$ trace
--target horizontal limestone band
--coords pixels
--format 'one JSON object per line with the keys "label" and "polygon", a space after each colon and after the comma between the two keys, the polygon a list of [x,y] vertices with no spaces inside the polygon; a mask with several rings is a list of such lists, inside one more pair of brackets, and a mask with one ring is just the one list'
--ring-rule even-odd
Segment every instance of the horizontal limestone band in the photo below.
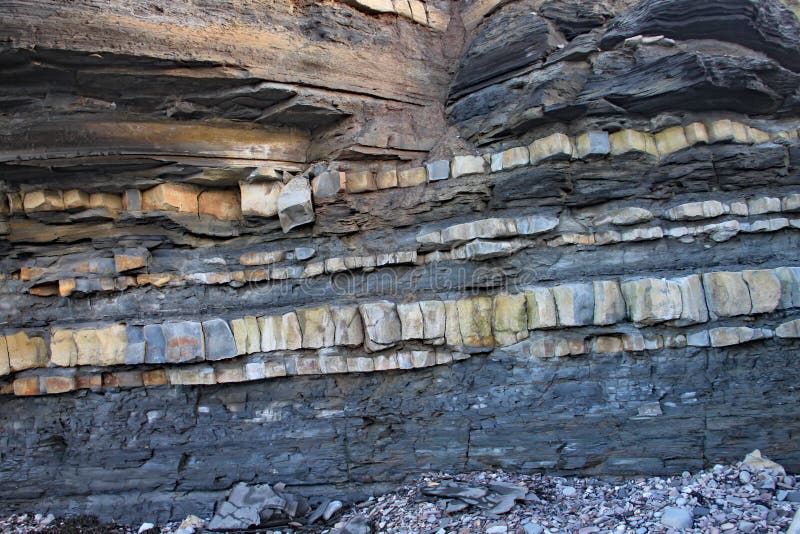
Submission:
{"label": "horizontal limestone band", "polygon": [[0,337],[0,376],[41,367],[105,366],[151,364],[179,364],[230,359],[247,354],[292,350],[316,350],[334,347],[362,347],[368,353],[382,352],[406,341],[420,341],[428,345],[448,346],[456,350],[485,349],[514,344],[528,337],[531,330],[608,325],[631,321],[636,327],[663,323],[680,326],[704,323],[714,318],[767,313],[780,309],[800,307],[800,267],[695,274],[674,278],[647,278],[607,280],[531,288],[515,294],[481,295],[454,300],[430,300],[396,303],[385,300],[346,306],[321,306],[302,308],[282,314],[226,320],[217,317],[203,321],[184,321],[136,326],[117,324],[96,328],[71,329],[51,328],[49,340],[23,331]]}
{"label": "horizontal limestone band", "polygon": [[[292,376],[379,372],[395,370],[407,370],[448,364],[469,358],[469,353],[455,352],[440,347],[431,349],[416,349],[388,351],[371,355],[324,350],[312,356],[291,354],[281,360],[249,361],[239,358],[233,361],[211,362],[164,368],[150,368],[146,370],[105,371],[88,368],[50,369],[34,375],[21,377],[0,386],[0,393],[21,396],[48,394],[60,394],[82,389],[97,391],[110,388],[152,387],[166,385],[206,385],[245,382]],[[645,331],[610,332],[586,336],[578,332],[536,332],[514,345],[514,357],[549,358],[590,354],[610,354],[691,347],[709,347],[720,348],[772,338],[800,338],[800,318],[777,325],[775,329],[740,326],[726,326],[675,334],[667,334]]]}

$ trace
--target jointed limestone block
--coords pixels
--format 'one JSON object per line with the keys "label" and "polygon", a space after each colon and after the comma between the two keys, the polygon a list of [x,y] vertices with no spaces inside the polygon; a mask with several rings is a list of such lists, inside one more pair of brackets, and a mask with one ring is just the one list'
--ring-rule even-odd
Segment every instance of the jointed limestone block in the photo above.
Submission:
{"label": "jointed limestone block", "polygon": [[204,338],[205,356],[205,360],[218,360],[232,358],[238,355],[238,348],[232,331],[227,321],[217,318],[202,322],[202,330]]}
{"label": "jointed limestone block", "polygon": [[705,201],[701,202],[695,202],[683,204],[672,208],[666,211],[664,215],[667,219],[674,220],[693,220],[707,218],[713,218],[729,212],[729,208],[718,201]]}
{"label": "jointed limestone block", "polygon": [[775,274],[773,270],[746,270],[742,272],[742,276],[749,289],[751,305],[750,314],[773,312],[779,306],[781,298],[781,283],[779,279]]}
{"label": "jointed limestone block", "polygon": [[262,351],[261,350],[260,342],[261,336],[256,317],[251,316],[247,316],[231,320],[230,323],[238,355],[250,354]]}
{"label": "jointed limestone block", "polygon": [[64,367],[72,367],[77,365],[77,359],[78,351],[75,342],[72,330],[56,329],[51,332],[50,349],[50,362],[54,365]]}
{"label": "jointed limestone block", "polygon": [[373,191],[377,189],[374,173],[369,170],[364,170],[362,171],[352,171],[346,173],[346,188],[349,193],[357,193],[369,191]]}
{"label": "jointed limestone block", "polygon": [[655,138],[656,146],[660,156],[664,156],[685,148],[690,146],[685,134],[684,128],[680,126],[675,126],[663,130],[655,134]]}
{"label": "jointed limestone block", "polygon": [[437,160],[426,164],[427,174],[427,179],[432,182],[446,179],[450,177],[450,160]]}
{"label": "jointed limestone block", "polygon": [[649,278],[622,282],[621,286],[626,304],[627,313],[630,320],[637,324],[649,325],[680,318],[682,307],[681,293],[679,284],[670,280]]}
{"label": "jointed limestone block", "polygon": [[404,340],[419,339],[423,339],[424,335],[424,322],[422,312],[418,301],[409,303],[401,303],[397,304],[397,311],[401,324],[401,338]]}
{"label": "jointed limestone block", "polygon": [[800,337],[800,318],[780,324],[775,331],[775,335],[780,338],[796,338]]}
{"label": "jointed limestone block", "polygon": [[629,129],[625,129],[609,134],[610,152],[613,155],[620,155],[632,152],[646,153],[658,157],[658,151],[656,146],[654,137],[648,133]]}
{"label": "jointed limestone block", "polygon": [[90,365],[103,366],[124,364],[127,345],[127,331],[125,326],[118,324],[103,328],[74,330],[73,334],[77,350],[77,365]]}
{"label": "jointed limestone block", "polygon": [[513,295],[505,294],[495,295],[494,300],[493,327],[495,342],[500,346],[505,346],[514,344],[528,337],[526,299],[523,293]]}
{"label": "jointed limestone block", "polygon": [[484,158],[479,156],[464,155],[466,156],[455,156],[452,161],[451,166],[451,173],[454,178],[472,174],[479,174],[485,172],[485,168],[486,164]]}
{"label": "jointed limestone block", "polygon": [[534,235],[547,232],[556,227],[559,223],[559,218],[533,215],[531,216],[518,217],[514,220],[517,232],[520,235]]}
{"label": "jointed limestone block", "polygon": [[752,307],[749,291],[741,272],[712,272],[703,275],[703,284],[709,311],[711,318],[726,317],[749,314]]}
{"label": "jointed limestone block", "polygon": [[528,165],[530,161],[529,151],[527,147],[515,147],[499,153],[492,154],[491,161],[491,170],[495,172],[503,170],[507,170],[521,166]]}
{"label": "jointed limestone block", "polygon": [[779,280],[781,285],[781,295],[779,307],[781,309],[796,307],[800,307],[800,267],[780,267],[773,270]]}
{"label": "jointed limestone block", "polygon": [[257,321],[261,335],[261,351],[268,352],[282,350],[296,350],[302,347],[302,335],[296,313],[294,312],[289,312],[279,316],[272,316],[258,317]]}
{"label": "jointed limestone block", "polygon": [[147,190],[142,193],[142,209],[145,211],[157,210],[164,211],[175,211],[185,213],[198,213],[198,197],[200,190],[196,187],[188,184],[174,183],[164,183]]}
{"label": "jointed limestone block", "polygon": [[207,190],[199,194],[198,201],[198,210],[199,214],[209,215],[220,220],[233,221],[242,219],[242,212],[240,198],[236,191],[232,190]]}
{"label": "jointed limestone block", "polygon": [[298,309],[296,312],[302,335],[302,348],[315,348],[330,347],[334,345],[335,341],[335,326],[332,317],[330,308],[327,306],[318,306],[320,307]]}
{"label": "jointed limestone block", "polygon": [[242,214],[246,216],[273,217],[277,215],[278,211],[278,198],[283,188],[283,184],[279,182],[269,182],[255,183],[239,182]]}
{"label": "jointed limestone block", "polygon": [[709,318],[705,295],[703,290],[702,281],[699,275],[691,275],[673,280],[680,287],[681,301],[681,309],[680,318],[673,323],[680,326],[707,322]]}
{"label": "jointed limestone block", "polygon": [[769,330],[761,328],[754,328],[739,326],[741,327],[721,327],[710,329],[709,332],[710,343],[712,347],[724,347],[772,337],[773,332]]}
{"label": "jointed limestone block", "polygon": [[402,328],[395,304],[388,301],[378,301],[359,305],[359,309],[365,328],[365,349],[369,352],[377,352],[393,346],[402,339]]}
{"label": "jointed limestone block", "polygon": [[206,354],[204,338],[201,323],[192,321],[163,323],[162,325],[165,342],[165,359],[167,363],[179,363],[199,361],[204,359]]}
{"label": "jointed limestone block", "polygon": [[315,221],[315,215],[311,195],[311,188],[308,179],[301,177],[296,177],[291,180],[284,186],[279,195],[277,205],[279,220],[284,233],[288,232],[293,228]]}
{"label": "jointed limestone block", "polygon": [[610,149],[609,134],[604,131],[589,131],[577,136],[575,143],[575,157],[581,159],[602,157],[610,153]]}
{"label": "jointed limestone block", "polygon": [[596,225],[612,224],[619,225],[630,225],[645,222],[652,220],[654,216],[649,210],[637,207],[625,207],[606,214],[595,221]]}
{"label": "jointed limestone block", "polygon": [[334,344],[337,346],[356,346],[361,345],[364,341],[364,332],[362,320],[357,306],[346,306],[342,307],[335,307],[331,310],[335,333]]}
{"label": "jointed limestone block", "polygon": [[545,161],[552,160],[560,160],[564,159],[568,160],[572,158],[574,151],[574,147],[572,141],[567,135],[560,133],[555,133],[546,137],[536,140],[529,145],[530,163],[534,164]]}
{"label": "jointed limestone block", "polygon": [[8,349],[6,339],[4,336],[0,336],[0,376],[4,376],[10,373],[11,371],[9,360]]}
{"label": "jointed limestone block", "polygon": [[538,287],[540,288],[533,288],[524,292],[526,299],[526,306],[528,317],[528,328],[532,330],[534,329],[555,328],[558,324],[558,316],[554,297],[550,288]]}
{"label": "jointed limestone block", "polygon": [[166,370],[169,383],[173,385],[208,385],[217,383],[213,367],[201,364],[189,366],[171,367]]}
{"label": "jointed limestone block", "polygon": [[695,122],[684,127],[686,138],[688,142],[691,146],[702,143],[709,143],[709,138],[707,128],[703,123]]}
{"label": "jointed limestone block", "polygon": [[492,318],[493,298],[486,296],[477,296],[457,300],[457,304],[459,324],[463,345],[471,347],[492,347],[495,342],[492,331]]}
{"label": "jointed limestone block", "polygon": [[463,344],[463,339],[461,335],[459,315],[457,301],[448,300],[444,302],[445,308],[445,337],[446,343],[450,346],[457,346]]}
{"label": "jointed limestone block", "polygon": [[444,342],[446,330],[446,319],[445,302],[434,300],[420,301],[419,304],[423,319],[423,337],[428,343],[437,344]]}
{"label": "jointed limestone block", "polygon": [[86,192],[75,189],[63,191],[62,195],[63,199],[64,209],[71,210],[85,209],[90,207],[90,194]]}
{"label": "jointed limestone block", "polygon": [[593,324],[598,325],[608,325],[623,321],[626,315],[625,302],[619,284],[615,281],[593,281],[594,301],[594,307]]}
{"label": "jointed limestone block", "polygon": [[375,179],[377,188],[380,189],[384,189],[398,187],[398,175],[396,169],[390,169],[377,172]]}
{"label": "jointed limestone block", "polygon": [[565,284],[556,286],[551,288],[554,298],[558,315],[559,326],[566,327],[588,325],[592,324],[594,313],[594,291],[592,283],[584,283],[582,284]]}
{"label": "jointed limestone block", "polygon": [[43,190],[38,190],[25,193],[23,204],[24,211],[28,213],[35,212],[63,210],[64,204],[61,191]]}
{"label": "jointed limestone block", "polygon": [[414,167],[416,168],[402,169],[397,171],[398,183],[399,187],[410,187],[423,184],[427,182],[427,172],[425,167]]}

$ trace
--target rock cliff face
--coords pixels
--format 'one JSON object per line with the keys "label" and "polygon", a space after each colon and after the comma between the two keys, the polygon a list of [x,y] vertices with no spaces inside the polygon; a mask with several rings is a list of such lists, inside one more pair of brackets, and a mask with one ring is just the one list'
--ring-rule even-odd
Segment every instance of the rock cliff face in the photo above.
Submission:
{"label": "rock cliff face", "polygon": [[800,370],[795,361],[800,342],[800,21],[793,0],[608,0],[600,3],[581,0],[402,0],[202,2],[15,1],[0,4],[0,476],[5,511],[85,512],[121,519],[172,519],[213,510],[214,502],[236,483],[285,483],[298,494],[353,498],[384,490],[416,471],[490,468],[582,474],[663,474],[702,467],[759,448],[792,470],[800,469]]}

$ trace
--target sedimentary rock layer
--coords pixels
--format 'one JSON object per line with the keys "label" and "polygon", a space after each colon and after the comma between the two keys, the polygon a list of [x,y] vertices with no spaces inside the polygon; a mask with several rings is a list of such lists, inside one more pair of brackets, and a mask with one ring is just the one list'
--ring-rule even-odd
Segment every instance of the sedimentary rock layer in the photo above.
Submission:
{"label": "sedimentary rock layer", "polygon": [[736,2],[530,0],[289,2],[267,0],[222,8],[213,3],[13,2],[0,7],[0,319],[0,494],[7,510],[85,513],[131,520],[172,518],[212,512],[213,502],[238,482],[287,484],[298,494],[355,498],[379,491],[418,471],[484,468],[606,474],[671,473],[737,458],[756,447],[794,471],[800,464],[793,436],[800,432],[795,354],[800,334],[800,156],[797,48],[800,21],[782,1]]}

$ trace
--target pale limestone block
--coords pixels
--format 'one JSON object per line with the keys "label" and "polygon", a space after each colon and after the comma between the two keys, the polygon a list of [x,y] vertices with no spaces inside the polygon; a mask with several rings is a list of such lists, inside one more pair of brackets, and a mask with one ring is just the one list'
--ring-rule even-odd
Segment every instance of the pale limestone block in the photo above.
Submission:
{"label": "pale limestone block", "polygon": [[528,337],[526,302],[525,294],[521,293],[512,295],[508,294],[501,294],[494,297],[493,331],[496,342],[499,346],[506,346],[514,344]]}
{"label": "pale limestone block", "polygon": [[614,281],[593,281],[594,303],[593,324],[598,325],[611,325],[625,320],[626,316],[625,302],[618,282]]}
{"label": "pale limestone block", "polygon": [[533,288],[524,292],[526,299],[526,306],[528,317],[528,329],[538,329],[553,328],[558,326],[558,316],[554,297],[550,288],[539,287]]}

